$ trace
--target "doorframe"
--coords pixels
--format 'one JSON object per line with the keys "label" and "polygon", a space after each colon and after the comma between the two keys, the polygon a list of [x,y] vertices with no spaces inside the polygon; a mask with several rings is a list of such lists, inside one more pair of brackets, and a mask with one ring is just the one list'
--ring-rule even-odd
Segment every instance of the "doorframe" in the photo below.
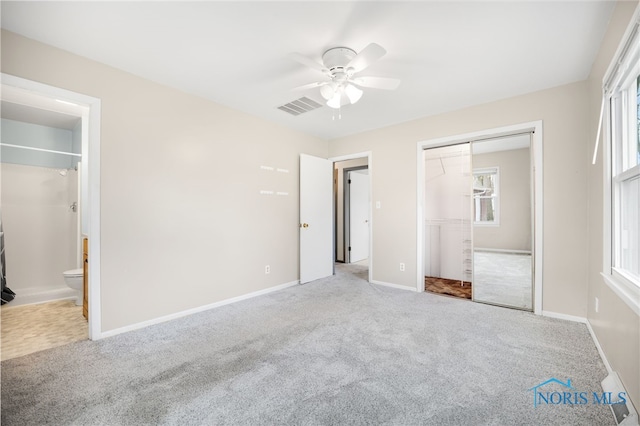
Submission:
{"label": "doorframe", "polygon": [[[351,198],[351,186],[348,191],[344,191],[345,184],[348,180],[349,172],[360,170],[368,170],[368,166],[354,166],[356,167],[344,168],[343,171],[343,178],[342,176],[343,184],[343,245],[344,263],[347,264],[351,263],[350,255],[350,251],[347,250],[350,245],[351,238],[350,233],[351,229],[350,222],[350,216],[351,208],[350,204]],[[370,184],[370,177],[369,182]]]}
{"label": "doorframe", "polygon": [[88,224],[89,260],[90,267],[88,281],[89,300],[88,339],[93,340],[102,339],[101,314],[101,283],[100,279],[101,273],[100,232],[101,228],[100,205],[100,145],[101,113],[101,99],[4,73],[1,73],[1,79],[2,85],[10,86],[20,91],[28,92],[42,97],[73,104],[82,108],[81,118],[82,126],[81,132],[82,156],[81,172],[87,185]]}
{"label": "doorframe", "polygon": [[[343,161],[363,158],[367,158],[367,168],[369,171],[369,180],[370,182],[369,189],[369,255],[368,282],[372,282],[373,272],[373,227],[374,225],[372,212],[373,188],[373,178],[372,151],[367,151],[363,152],[333,157],[328,158],[334,165],[335,170],[335,163]],[[333,254],[336,250],[336,237],[335,239],[337,223],[335,219],[335,213],[333,214],[334,220],[334,241]],[[333,197],[334,204],[333,209],[335,212],[335,197]]]}
{"label": "doorframe", "polygon": [[419,293],[424,291],[424,261],[423,257],[424,249],[424,190],[425,170],[423,153],[425,149],[447,146],[462,143],[502,137],[522,133],[531,132],[531,150],[533,174],[533,211],[534,215],[533,226],[533,255],[534,263],[533,280],[534,290],[533,299],[534,314],[542,315],[543,279],[543,143],[543,120],[534,121],[462,134],[426,140],[417,142],[416,154],[417,168],[417,190],[416,194],[417,204],[416,208],[417,252],[416,266],[417,264],[416,289]]}

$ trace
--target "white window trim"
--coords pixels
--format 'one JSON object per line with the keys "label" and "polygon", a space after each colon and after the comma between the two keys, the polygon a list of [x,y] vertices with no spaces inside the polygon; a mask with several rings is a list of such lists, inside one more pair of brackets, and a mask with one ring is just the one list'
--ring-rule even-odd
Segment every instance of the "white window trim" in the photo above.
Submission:
{"label": "white window trim", "polygon": [[[497,165],[492,167],[478,168],[473,169],[472,174],[485,174],[494,173],[496,174],[495,193],[495,204],[494,221],[474,221],[474,226],[489,227],[500,227],[500,200],[501,196],[500,187],[500,169]],[[474,205],[476,197],[473,195]]]}
{"label": "white window trim", "polygon": [[[612,193],[613,178],[612,173],[612,157],[611,124],[610,120],[611,114],[610,94],[607,85],[612,83],[612,76],[617,73],[621,64],[620,60],[630,45],[631,37],[640,30],[640,5],[635,12],[607,71],[603,79],[603,99],[604,111],[602,123],[606,142],[603,148],[603,199],[603,268],[601,275],[606,285],[632,309],[640,317],[640,288],[622,273],[612,266],[613,249],[612,244],[613,240]],[[618,181],[623,174],[618,175]]]}

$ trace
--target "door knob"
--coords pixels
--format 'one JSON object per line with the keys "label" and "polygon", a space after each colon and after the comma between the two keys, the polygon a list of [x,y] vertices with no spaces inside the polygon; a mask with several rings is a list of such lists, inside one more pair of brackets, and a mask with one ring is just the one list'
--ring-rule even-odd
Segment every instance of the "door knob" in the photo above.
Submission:
{"label": "door knob", "polygon": [[304,223],[299,226],[303,228],[307,228],[310,226],[306,223]]}

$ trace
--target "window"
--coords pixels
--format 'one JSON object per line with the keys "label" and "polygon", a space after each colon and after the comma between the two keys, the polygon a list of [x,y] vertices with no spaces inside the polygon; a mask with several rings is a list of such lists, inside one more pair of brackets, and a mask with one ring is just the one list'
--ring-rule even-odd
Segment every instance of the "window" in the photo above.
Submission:
{"label": "window", "polygon": [[640,287],[640,38],[637,19],[639,8],[623,42],[605,78],[604,91],[606,109],[607,141],[608,167],[606,177],[608,190],[605,201],[606,208],[610,210],[610,232],[605,232],[605,239],[610,245],[609,259],[605,260],[604,277],[628,288],[635,288],[633,293],[637,295]]}
{"label": "window", "polygon": [[499,225],[499,170],[497,166],[492,168],[478,169],[474,169],[473,174],[474,221],[475,225]]}

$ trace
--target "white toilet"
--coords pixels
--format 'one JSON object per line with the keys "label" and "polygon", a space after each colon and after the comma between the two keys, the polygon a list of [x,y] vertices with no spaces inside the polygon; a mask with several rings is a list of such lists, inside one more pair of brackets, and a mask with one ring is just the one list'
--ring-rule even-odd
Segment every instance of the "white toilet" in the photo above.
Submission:
{"label": "white toilet", "polygon": [[63,272],[64,278],[67,285],[71,288],[77,291],[76,305],[83,305],[83,269],[83,268],[70,270]]}

